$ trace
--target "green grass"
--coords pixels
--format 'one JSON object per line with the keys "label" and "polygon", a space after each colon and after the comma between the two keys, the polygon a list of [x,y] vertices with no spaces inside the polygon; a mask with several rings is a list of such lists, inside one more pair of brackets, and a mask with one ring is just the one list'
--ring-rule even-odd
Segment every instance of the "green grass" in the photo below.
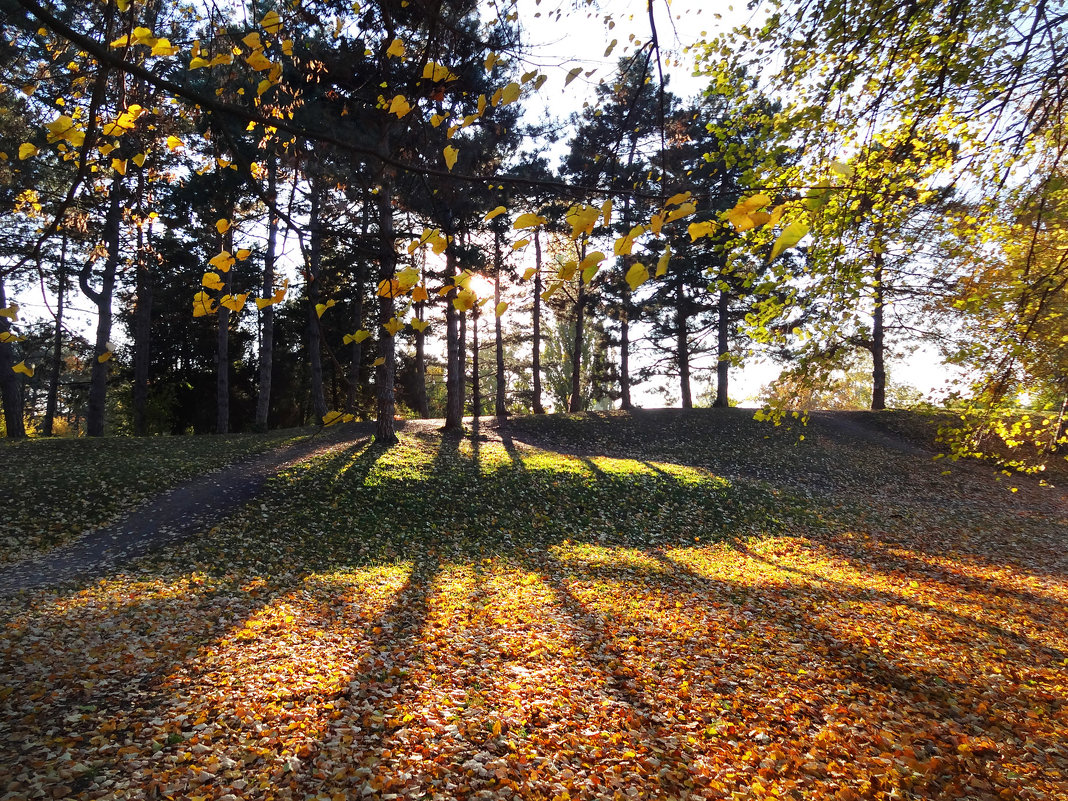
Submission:
{"label": "green grass", "polygon": [[0,456],[8,467],[0,476],[0,498],[5,498],[0,526],[0,562],[9,562],[70,541],[88,529],[104,526],[150,497],[181,482],[206,473],[247,456],[259,453],[301,436],[295,430],[252,435],[76,439],[38,439],[0,442]]}

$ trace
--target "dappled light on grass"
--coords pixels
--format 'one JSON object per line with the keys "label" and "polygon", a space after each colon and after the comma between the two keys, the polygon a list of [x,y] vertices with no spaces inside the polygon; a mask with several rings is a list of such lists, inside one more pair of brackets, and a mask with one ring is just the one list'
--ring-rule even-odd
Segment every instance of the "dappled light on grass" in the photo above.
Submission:
{"label": "dappled light on grass", "polygon": [[692,462],[559,453],[500,438],[464,439],[416,431],[388,449],[362,443],[320,455],[273,478],[265,494],[201,537],[140,562],[134,571],[71,593],[35,592],[0,603],[9,620],[0,649],[0,757],[0,792],[22,796],[331,799],[368,797],[577,799],[582,798],[1064,798],[1068,648],[1065,575],[1041,559],[1054,535],[1035,527],[1015,534],[1011,563],[987,545],[1004,519],[991,516],[991,530],[951,549],[953,517],[938,522],[929,508],[891,530],[842,527],[839,508],[805,505],[785,490],[694,466],[709,455],[695,442]]}

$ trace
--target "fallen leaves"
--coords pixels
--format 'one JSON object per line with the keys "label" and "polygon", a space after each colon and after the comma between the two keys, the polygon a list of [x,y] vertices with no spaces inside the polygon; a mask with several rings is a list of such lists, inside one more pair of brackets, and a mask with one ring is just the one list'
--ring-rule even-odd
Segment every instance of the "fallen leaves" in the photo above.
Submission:
{"label": "fallen leaves", "polygon": [[[452,439],[418,426],[390,450],[359,443],[291,467],[270,482],[265,494],[204,535],[79,592],[34,592],[0,604],[8,622],[0,647],[0,749],[4,792],[14,796],[268,798],[439,797],[575,798],[1063,798],[1068,595],[1063,556],[1049,550],[1064,527],[1032,497],[1009,496],[972,517],[960,512],[990,492],[977,475],[944,479],[920,457],[878,451],[885,465],[863,462],[875,451],[837,439],[816,420],[803,444],[780,429],[728,427],[697,414],[670,418],[600,417],[515,421],[506,438]],[[572,455],[547,448],[554,436],[584,450]],[[874,512],[894,516],[891,526],[875,522]],[[866,482],[853,474],[860,463],[870,467]],[[1022,508],[1032,516],[1010,528]]]}

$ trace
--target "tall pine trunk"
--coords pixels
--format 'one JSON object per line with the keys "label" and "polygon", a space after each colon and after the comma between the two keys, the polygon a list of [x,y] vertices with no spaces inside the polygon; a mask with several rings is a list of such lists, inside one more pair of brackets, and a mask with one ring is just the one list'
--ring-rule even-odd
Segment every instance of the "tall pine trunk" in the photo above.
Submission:
{"label": "tall pine trunk", "polygon": [[[134,322],[133,433],[137,436],[146,436],[148,432],[147,414],[149,377],[151,361],[151,322],[154,282],[154,271],[149,261],[150,243],[146,241],[145,222],[140,223],[137,230],[137,248]],[[143,176],[138,184],[138,219],[143,221]]]}
{"label": "tall pine trunk", "polygon": [[[216,363],[216,393],[217,417],[215,430],[217,434],[229,434],[230,389],[229,378],[230,369],[229,348],[229,332],[230,310],[220,304],[217,313],[217,335],[215,359]],[[219,236],[219,249],[232,251],[232,228],[225,233]],[[233,267],[225,273],[222,296],[232,294],[233,278]],[[220,207],[228,221],[232,215],[232,208]]]}
{"label": "tall pine trunk", "polygon": [[479,306],[477,305],[473,308],[472,317],[472,374],[471,378],[472,388],[472,415],[477,425],[481,410],[481,396],[478,330],[479,312]]}
{"label": "tall pine trunk", "polygon": [[68,237],[65,229],[62,236],[60,259],[58,267],[57,305],[53,342],[53,352],[45,414],[42,429],[44,436],[53,436],[55,419],[58,409],[58,396],[62,365],[63,324],[67,291],[67,255]]}
{"label": "tall pine trunk", "polygon": [[886,381],[884,331],[884,308],[885,298],[883,285],[884,269],[883,253],[878,248],[874,258],[873,292],[874,298],[873,321],[871,347],[873,362],[873,385],[871,410],[885,410],[886,402]]}
{"label": "tall pine trunk", "polygon": [[[16,364],[12,343],[0,341],[0,389],[7,437],[14,439],[26,438],[26,434],[23,417],[23,409],[21,387],[21,376],[13,371],[12,367]],[[8,306],[2,273],[0,273],[0,309]],[[7,317],[0,316],[0,333],[10,332],[10,323]]]}
{"label": "tall pine trunk", "polygon": [[717,375],[716,398],[713,404],[714,407],[725,408],[729,405],[728,396],[729,348],[729,335],[730,331],[729,308],[730,295],[725,289],[719,292],[717,315]]}
{"label": "tall pine trunk", "polygon": [[542,255],[540,240],[540,229],[535,229],[534,239],[535,247],[535,263],[534,288],[532,350],[533,410],[534,414],[545,414],[542,400],[541,361],[541,303],[542,285],[541,281]]}
{"label": "tall pine trunk", "polygon": [[100,357],[107,353],[113,320],[112,303],[121,248],[121,227],[123,212],[124,191],[122,180],[116,177],[111,185],[103,232],[106,256],[102,272],[100,290],[95,290],[91,285],[92,271],[92,261],[88,261],[80,272],[79,283],[84,294],[93,302],[97,309],[97,324],[91,369],[87,416],[87,434],[94,437],[103,436],[105,429],[107,383],[109,368],[108,361],[101,361]]}
{"label": "tall pine trunk", "polygon": [[[378,367],[376,373],[376,400],[377,404],[376,443],[391,444],[397,441],[395,426],[395,337],[382,327],[379,338],[379,356],[383,361]],[[379,281],[390,281],[394,276],[397,259],[392,204],[393,189],[392,178],[386,174],[382,180],[377,199],[378,223],[380,242]],[[394,317],[394,299],[390,296],[379,296],[379,323],[383,326]]]}
{"label": "tall pine trunk", "polygon": [[[363,342],[353,339],[350,344],[350,362],[348,372],[348,381],[346,407],[347,413],[355,413],[361,385],[363,354]],[[364,295],[366,279],[366,264],[362,256],[357,261],[356,271],[355,294],[352,320],[354,333],[364,328]],[[361,234],[361,248],[366,247],[370,225],[371,198],[369,186],[365,186],[363,196]]]}
{"label": "tall pine trunk", "polygon": [[630,348],[629,325],[631,305],[629,301],[630,293],[625,293],[624,299],[620,312],[620,377],[621,407],[624,411],[633,409],[631,394],[631,383],[629,367],[629,352]]}
{"label": "tall pine trunk", "polygon": [[462,429],[463,397],[463,374],[460,353],[459,314],[454,305],[457,292],[453,283],[458,272],[458,267],[452,237],[450,235],[446,250],[447,280],[454,286],[445,296],[446,310],[446,415],[444,429],[454,431]]}
{"label": "tall pine trunk", "polygon": [[[416,356],[416,386],[415,390],[417,410],[421,418],[425,419],[429,418],[429,406],[426,385],[425,334],[423,330],[417,330],[415,334]],[[421,321],[425,319],[425,302],[421,301],[415,304],[415,317]],[[421,252],[422,268],[421,272],[422,286],[426,285],[426,261],[425,248]]]}
{"label": "tall pine trunk", "polygon": [[311,196],[309,219],[310,239],[307,268],[308,274],[307,341],[311,386],[311,399],[313,414],[317,423],[321,423],[328,410],[324,392],[321,347],[321,335],[320,318],[316,309],[321,297],[320,287],[322,232],[320,216],[323,182],[317,166],[311,180],[310,190]]}
{"label": "tall pine trunk", "polygon": [[680,395],[682,408],[687,409],[693,408],[690,381],[690,357],[688,337],[688,316],[683,282],[680,275],[676,285],[676,360],[680,378]]}
{"label": "tall pine trunk", "polygon": [[[273,371],[274,324],[275,309],[272,303],[260,310],[260,331],[257,404],[256,409],[255,428],[260,431],[268,430]],[[268,175],[267,198],[269,202],[267,238],[261,286],[263,298],[270,298],[274,295],[275,267],[278,227],[277,202],[277,156],[272,153],[268,159]]]}
{"label": "tall pine trunk", "polygon": [[[569,401],[568,411],[572,413],[582,411],[581,384],[581,359],[584,340],[584,311],[585,301],[584,282],[580,273],[579,277],[577,297],[575,305],[575,328],[572,346],[571,363],[571,394]],[[582,250],[582,257],[585,258],[585,246]]]}
{"label": "tall pine trunk", "polygon": [[501,300],[501,273],[503,266],[501,251],[501,233],[499,228],[495,228],[494,235],[495,252],[494,291],[494,319],[496,372],[495,415],[499,418],[506,416],[506,382],[502,322],[501,317],[497,310]]}

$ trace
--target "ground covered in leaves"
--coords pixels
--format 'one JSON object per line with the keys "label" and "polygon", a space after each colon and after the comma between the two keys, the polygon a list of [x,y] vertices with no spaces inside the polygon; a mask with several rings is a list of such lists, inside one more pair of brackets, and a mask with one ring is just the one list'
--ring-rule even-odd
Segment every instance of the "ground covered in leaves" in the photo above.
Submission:
{"label": "ground covered in leaves", "polygon": [[8,468],[0,473],[0,496],[3,500],[3,514],[0,518],[0,564],[9,563],[72,540],[87,529],[103,526],[154,495],[185,480],[296,439],[300,432],[289,431],[252,435],[131,438],[112,437],[91,441],[65,438],[12,441],[0,441],[0,456]]}
{"label": "ground covered in leaves", "polygon": [[0,602],[0,798],[527,798],[1062,799],[1068,796],[1068,571],[1064,492],[973,464],[950,464],[828,417],[803,428],[767,428],[738,410],[518,420],[460,438],[410,426],[391,450],[359,440],[277,475],[263,496],[202,536],[80,590],[31,592]]}

